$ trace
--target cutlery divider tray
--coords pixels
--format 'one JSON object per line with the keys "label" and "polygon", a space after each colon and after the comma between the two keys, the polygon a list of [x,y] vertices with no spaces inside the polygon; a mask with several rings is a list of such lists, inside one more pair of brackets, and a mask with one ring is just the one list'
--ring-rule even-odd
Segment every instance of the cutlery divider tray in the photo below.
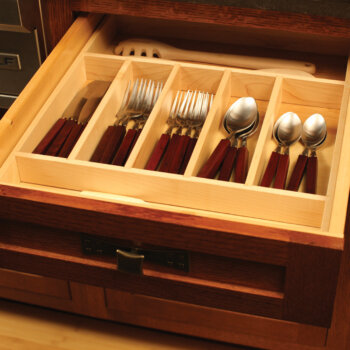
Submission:
{"label": "cutlery divider tray", "polygon": [[[95,34],[68,70],[16,147],[0,174],[2,182],[35,184],[78,191],[86,191],[124,196],[147,202],[266,220],[309,227],[324,231],[328,230],[339,164],[339,154],[342,148],[346,111],[343,100],[344,81],[270,72],[231,68],[150,58],[124,57],[102,52],[99,42],[100,38]],[[316,195],[304,193],[304,182],[298,192],[259,187],[260,181],[270,155],[276,146],[272,133],[273,124],[279,116],[289,110],[298,114],[303,121],[312,113],[321,113],[326,120],[328,135],[325,145],[318,152],[319,165]],[[144,170],[145,166],[159,138],[168,128],[167,121],[176,93],[178,91],[195,90],[207,92],[214,95],[213,103],[208,113],[184,175]],[[114,123],[129,83],[137,79],[150,79],[164,83],[162,91],[124,167],[97,163],[89,161],[106,128]],[[196,176],[220,140],[228,136],[223,126],[223,116],[231,104],[239,98],[252,95],[257,102],[260,119],[258,130],[247,142],[249,156],[247,177],[244,184],[214,179],[204,179]],[[68,103],[83,86],[91,80],[104,80],[112,83],[89,121],[87,126],[67,159],[42,155],[32,154],[33,149],[45,135],[56,120],[61,117]],[[289,176],[303,147],[300,142],[290,148]]]}

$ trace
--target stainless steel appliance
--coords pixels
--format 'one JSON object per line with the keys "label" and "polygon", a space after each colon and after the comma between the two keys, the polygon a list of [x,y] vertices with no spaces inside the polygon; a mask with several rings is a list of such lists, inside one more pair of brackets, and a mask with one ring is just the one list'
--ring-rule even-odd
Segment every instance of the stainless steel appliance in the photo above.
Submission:
{"label": "stainless steel appliance", "polygon": [[9,108],[26,84],[38,68],[46,55],[44,35],[44,29],[42,24],[40,0],[0,0],[0,109],[5,109]]}

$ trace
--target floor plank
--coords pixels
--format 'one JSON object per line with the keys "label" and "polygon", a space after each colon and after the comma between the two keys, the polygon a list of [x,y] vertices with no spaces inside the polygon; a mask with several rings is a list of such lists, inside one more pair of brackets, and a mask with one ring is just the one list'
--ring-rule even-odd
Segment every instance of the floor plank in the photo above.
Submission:
{"label": "floor plank", "polygon": [[105,321],[93,319],[61,312],[0,299],[0,350],[97,350],[101,349],[106,350],[139,350],[178,350],[182,349],[191,350],[247,350],[251,348],[235,346],[162,332]]}

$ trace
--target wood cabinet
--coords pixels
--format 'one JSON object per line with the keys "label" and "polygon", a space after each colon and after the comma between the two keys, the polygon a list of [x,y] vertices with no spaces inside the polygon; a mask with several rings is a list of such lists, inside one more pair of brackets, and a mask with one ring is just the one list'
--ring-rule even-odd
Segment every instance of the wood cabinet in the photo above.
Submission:
{"label": "wood cabinet", "polygon": [[[91,14],[78,17],[16,102],[0,123],[2,169],[0,173],[0,215],[2,228],[0,238],[1,296],[13,299],[103,318],[234,343],[272,349],[347,349],[349,316],[345,301],[349,286],[347,230],[345,226],[348,198],[350,161],[347,146],[350,131],[349,112],[348,38],[345,32],[337,33],[341,38],[327,55],[315,44],[334,40],[334,32],[318,36],[320,30],[314,17],[308,35],[302,35],[296,25],[288,30],[285,23],[279,36],[271,21],[268,30],[258,20],[257,27],[238,25],[231,16],[221,23],[218,14],[219,6],[139,1],[146,11],[144,17],[136,16],[135,5],[119,1],[117,8],[107,1],[101,8],[88,1],[48,2],[43,10],[48,12],[60,7],[91,12],[115,13],[116,17]],[[259,183],[270,153],[276,147],[271,135],[274,120],[290,109],[297,112],[303,121],[312,113],[322,113],[326,118],[328,135],[326,147],[319,151],[319,173],[317,195],[260,187]],[[114,55],[113,48],[122,38],[140,35],[159,39],[186,48],[232,52],[238,44],[240,33],[250,47],[237,46],[241,53],[256,57],[269,55],[285,59],[291,55],[296,59],[314,62],[317,68],[315,76],[227,67],[206,64]],[[184,175],[145,170],[145,165],[159,137],[167,128],[166,121],[177,90],[205,90],[215,97]],[[242,184],[196,177],[198,172],[223,135],[222,117],[233,101],[247,94],[257,99],[261,119],[258,131],[248,143],[250,157],[247,180]],[[164,82],[162,92],[124,167],[88,161],[105,129],[113,123],[129,82],[138,78],[153,79]],[[98,79],[111,83],[68,159],[32,153],[34,148],[63,113],[68,103],[87,81]],[[143,266],[137,261],[138,270],[127,261],[127,273],[115,254],[117,250],[144,257]],[[304,147],[300,144],[291,151],[291,168]],[[203,17],[185,17],[184,10],[199,9]],[[165,5],[179,12],[176,16],[161,12]],[[261,36],[271,43],[258,43],[257,35]],[[230,9],[232,15],[243,14],[240,9]],[[71,11],[60,11],[60,16],[72,15]],[[288,39],[289,51],[280,42]],[[246,20],[255,12],[246,10]],[[215,15],[209,24],[209,13]],[[207,40],[199,40],[204,32]]]}

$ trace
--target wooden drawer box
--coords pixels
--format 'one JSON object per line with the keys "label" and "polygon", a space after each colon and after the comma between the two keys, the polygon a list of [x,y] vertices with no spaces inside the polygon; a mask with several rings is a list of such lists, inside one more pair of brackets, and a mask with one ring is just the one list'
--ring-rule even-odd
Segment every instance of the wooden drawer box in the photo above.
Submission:
{"label": "wooden drawer box", "polygon": [[[0,170],[0,213],[2,223],[0,267],[99,286],[107,288],[106,300],[115,300],[112,289],[153,298],[168,302],[180,302],[223,312],[251,315],[252,320],[262,316],[269,322],[280,322],[281,329],[302,325],[304,334],[300,344],[318,346],[325,341],[326,330],[331,324],[339,270],[344,244],[344,230],[348,197],[350,163],[347,148],[350,130],[348,120],[349,89],[345,66],[330,67],[338,60],[331,58],[329,71],[320,73],[313,77],[288,73],[278,73],[141,57],[122,57],[113,54],[113,48],[119,39],[120,18],[107,15],[71,63],[57,78],[59,84],[43,99],[40,86],[29,85],[38,95],[37,112],[20,117],[15,105],[1,121],[1,130],[10,132],[9,140],[1,143],[10,151]],[[275,143],[271,135],[273,124],[280,115],[290,110],[296,112],[303,121],[312,113],[321,113],[326,119],[328,130],[326,145],[318,153],[319,161],[317,195],[303,193],[303,183],[299,192],[260,187],[259,183]],[[167,128],[166,122],[177,90],[203,90],[214,95],[213,102],[184,175],[145,170],[145,165],[159,137]],[[107,126],[113,123],[129,82],[138,78],[153,79],[164,83],[163,89],[127,162],[124,167],[88,161]],[[248,140],[249,170],[244,184],[197,178],[198,172],[219,141],[226,135],[221,121],[227,109],[237,98],[248,95],[256,98],[261,122],[256,134]],[[34,148],[64,111],[68,102],[86,82],[95,79],[109,81],[110,86],[68,158],[32,154]],[[111,252],[118,248],[133,248],[146,252],[142,274],[124,273]],[[68,34],[72,35],[95,21],[95,17],[78,19]],[[39,79],[45,68],[60,64],[55,50],[35,79]],[[169,255],[184,254],[186,267],[177,269]],[[303,147],[299,144],[291,148],[291,169]],[[150,258],[154,251],[165,255],[165,264]],[[19,140],[21,118],[28,126]],[[17,105],[30,103],[24,92]],[[75,47],[67,36],[60,45]],[[152,28],[140,19],[146,31]],[[13,147],[10,142],[17,137],[18,141]],[[138,19],[132,18],[130,24],[136,24]],[[129,35],[136,33],[133,25]],[[308,339],[307,333],[317,335]]]}

